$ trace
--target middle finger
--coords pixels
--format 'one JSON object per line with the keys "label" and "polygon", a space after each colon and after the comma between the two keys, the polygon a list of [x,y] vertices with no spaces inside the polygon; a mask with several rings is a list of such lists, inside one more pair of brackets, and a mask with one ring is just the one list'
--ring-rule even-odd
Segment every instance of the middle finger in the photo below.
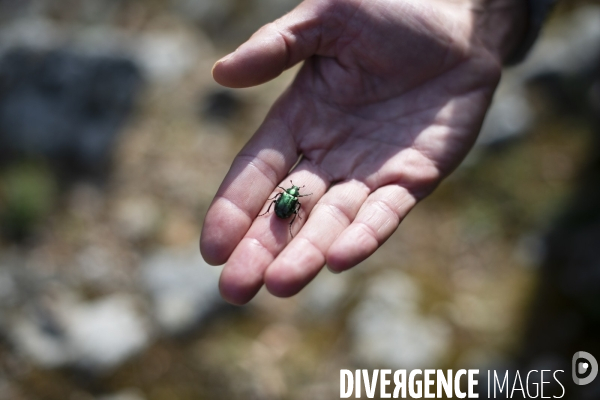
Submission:
{"label": "middle finger", "polygon": [[[220,290],[223,297],[230,302],[236,304],[244,304],[254,296],[262,286],[264,273],[269,265],[292,239],[290,236],[289,229],[293,216],[287,219],[281,219],[276,216],[272,206],[270,212],[266,215],[256,217],[247,233],[237,246],[223,268],[220,280]],[[315,203],[322,197],[329,185],[329,181],[315,165],[306,160],[302,160],[294,171],[278,186],[289,187],[291,179],[295,185],[302,187],[300,195],[313,194],[299,199],[302,205],[300,213],[300,218],[296,218],[292,227],[292,232],[296,232],[303,224]],[[266,212],[270,204],[274,200],[269,200],[262,209],[262,213]],[[282,190],[276,189],[274,196]]]}
{"label": "middle finger", "polygon": [[313,279],[325,264],[327,251],[336,238],[351,224],[370,192],[369,188],[363,183],[356,180],[351,180],[334,186],[318,201],[304,227],[269,266],[266,272],[264,280],[268,289],[272,294],[283,297],[294,295]]}

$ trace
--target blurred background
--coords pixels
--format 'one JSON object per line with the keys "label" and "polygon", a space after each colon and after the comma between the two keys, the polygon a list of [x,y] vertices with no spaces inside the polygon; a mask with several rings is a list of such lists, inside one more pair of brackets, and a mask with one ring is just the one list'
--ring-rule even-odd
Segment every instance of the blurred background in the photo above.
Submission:
{"label": "blurred background", "polygon": [[[337,399],[340,368],[425,368],[564,369],[563,384],[570,380],[570,360],[574,351],[584,350],[600,356],[600,51],[600,5],[587,1],[563,1],[526,63],[506,71],[475,149],[455,174],[407,217],[401,228],[375,255],[354,270],[338,275],[323,271],[301,294],[289,299],[276,299],[263,291],[246,307],[231,307],[220,299],[217,288],[219,268],[205,265],[196,247],[204,214],[233,158],[258,126],[273,101],[294,76],[295,69],[260,87],[231,91],[214,84],[209,71],[216,60],[231,51],[259,27],[293,8],[298,0],[0,0],[0,399],[35,400]],[[599,399],[600,386],[568,387],[569,399]]]}

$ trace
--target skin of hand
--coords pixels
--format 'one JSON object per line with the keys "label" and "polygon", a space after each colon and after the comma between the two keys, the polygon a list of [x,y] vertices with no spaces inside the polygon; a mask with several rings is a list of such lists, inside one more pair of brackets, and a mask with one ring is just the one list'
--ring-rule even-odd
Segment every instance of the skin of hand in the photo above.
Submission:
{"label": "skin of hand", "polygon": [[[435,0],[306,0],[290,13],[260,29],[237,50],[214,64],[213,77],[222,85],[238,89],[267,82],[298,62],[305,61],[291,86],[279,98],[256,133],[235,158],[205,217],[200,244],[202,255],[209,264],[224,264],[219,285],[223,299],[235,304],[248,303],[264,284],[271,293],[284,298],[295,294],[311,281],[325,264],[334,272],[346,271],[367,258],[388,239],[415,204],[429,194],[462,161],[475,140],[500,77],[502,61],[522,36],[526,11],[522,0]],[[289,180],[303,188],[302,208],[292,228],[295,237],[289,237],[288,221],[277,218],[273,212],[261,218],[278,186],[290,187]]]}

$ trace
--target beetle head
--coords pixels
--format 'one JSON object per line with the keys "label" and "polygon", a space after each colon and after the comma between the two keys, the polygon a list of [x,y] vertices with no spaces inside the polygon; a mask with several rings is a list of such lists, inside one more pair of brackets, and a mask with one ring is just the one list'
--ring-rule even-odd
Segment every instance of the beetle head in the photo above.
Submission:
{"label": "beetle head", "polygon": [[300,193],[300,187],[293,185],[292,186],[292,187],[286,190],[288,194],[289,194],[293,196],[298,196]]}

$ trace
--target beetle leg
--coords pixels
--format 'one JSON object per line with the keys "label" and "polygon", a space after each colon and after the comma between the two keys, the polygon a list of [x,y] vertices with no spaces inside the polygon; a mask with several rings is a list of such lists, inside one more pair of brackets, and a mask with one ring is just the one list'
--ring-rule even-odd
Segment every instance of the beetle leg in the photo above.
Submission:
{"label": "beetle leg", "polygon": [[293,219],[292,220],[289,225],[289,229],[290,235],[293,239],[294,236],[292,232],[292,225],[297,215],[298,214],[295,214]]}
{"label": "beetle leg", "polygon": [[312,195],[312,193],[303,195],[296,196],[299,197],[304,197]]}
{"label": "beetle leg", "polygon": [[274,200],[276,201],[282,194],[283,193],[278,193],[272,198],[267,199],[270,200]]}
{"label": "beetle leg", "polygon": [[266,212],[258,215],[258,216],[262,216],[268,214],[270,210],[270,209],[273,205],[274,204],[276,203],[276,200],[275,200],[271,202]]}
{"label": "beetle leg", "polygon": [[[298,213],[300,209],[301,205],[298,201],[295,211],[294,209],[294,216],[291,221],[289,225],[289,229],[290,235],[292,238],[294,237],[291,230],[294,220],[295,222],[296,217],[300,217]],[[301,216],[300,219],[302,219]]]}
{"label": "beetle leg", "polygon": [[294,212],[295,214],[295,215],[294,219],[296,216],[302,220],[302,218],[299,214],[300,208],[301,210],[301,204],[302,203],[298,202],[296,208]]}

